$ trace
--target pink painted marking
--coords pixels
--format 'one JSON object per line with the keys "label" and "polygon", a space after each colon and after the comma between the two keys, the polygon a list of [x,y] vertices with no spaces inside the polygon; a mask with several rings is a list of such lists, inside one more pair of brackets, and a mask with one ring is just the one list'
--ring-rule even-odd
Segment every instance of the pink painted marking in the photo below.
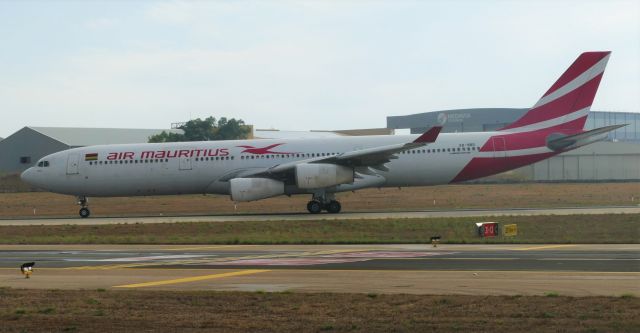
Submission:
{"label": "pink painted marking", "polygon": [[548,152],[550,153],[545,153],[530,155],[512,156],[501,158],[482,158],[484,157],[473,158],[451,182],[452,183],[484,177],[520,167],[525,165],[532,164],[558,154],[560,152]]}
{"label": "pink painted marking", "polygon": [[327,255],[322,255],[322,257],[327,258],[365,258],[369,259],[384,258],[406,258],[425,257],[445,255],[454,254],[454,252],[412,252],[390,251],[372,251],[370,252],[357,252],[339,253]]}
{"label": "pink painted marking", "polygon": [[352,252],[332,254],[297,258],[279,258],[235,260],[226,262],[212,262],[207,264],[212,265],[246,265],[269,266],[304,266],[328,264],[345,263],[360,262],[374,260],[378,258],[411,258],[437,256],[453,254],[456,252],[434,252],[386,251],[370,251],[366,252]]}

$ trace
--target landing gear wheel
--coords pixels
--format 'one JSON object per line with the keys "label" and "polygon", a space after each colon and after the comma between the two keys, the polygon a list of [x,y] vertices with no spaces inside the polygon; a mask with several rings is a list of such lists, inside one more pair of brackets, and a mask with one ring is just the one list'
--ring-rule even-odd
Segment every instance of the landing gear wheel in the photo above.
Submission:
{"label": "landing gear wheel", "polygon": [[84,207],[79,210],[79,214],[81,218],[86,218],[90,216],[90,210],[88,208]]}
{"label": "landing gear wheel", "polygon": [[322,209],[322,205],[319,201],[313,200],[309,202],[308,201],[307,207],[308,211],[312,214],[317,214],[321,213]]}
{"label": "landing gear wheel", "polygon": [[335,214],[339,213],[341,210],[341,205],[338,201],[332,200],[326,205],[326,209],[328,213]]}

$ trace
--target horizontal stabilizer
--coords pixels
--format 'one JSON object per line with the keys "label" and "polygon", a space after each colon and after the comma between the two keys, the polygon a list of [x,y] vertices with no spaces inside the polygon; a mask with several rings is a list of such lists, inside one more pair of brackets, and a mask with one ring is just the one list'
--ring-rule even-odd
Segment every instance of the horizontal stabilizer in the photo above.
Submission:
{"label": "horizontal stabilizer", "polygon": [[547,140],[547,147],[555,151],[580,147],[590,143],[604,139],[606,136],[604,134],[627,125],[626,123],[621,125],[613,125],[599,128],[574,135],[566,136],[559,135],[554,137],[553,133]]}

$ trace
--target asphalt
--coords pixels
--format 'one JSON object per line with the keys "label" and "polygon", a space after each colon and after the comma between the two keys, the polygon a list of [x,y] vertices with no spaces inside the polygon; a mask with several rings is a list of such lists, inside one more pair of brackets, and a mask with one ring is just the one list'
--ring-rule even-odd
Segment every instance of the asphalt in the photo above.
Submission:
{"label": "asphalt", "polygon": [[365,246],[327,246],[307,247],[267,246],[204,246],[127,250],[114,249],[107,247],[94,250],[89,249],[71,250],[55,249],[51,250],[5,249],[0,251],[0,267],[7,268],[18,267],[22,262],[36,261],[38,268],[101,268],[115,265],[121,268],[140,267],[163,269],[187,268],[192,269],[258,269],[266,267],[273,269],[297,269],[368,270],[521,270],[613,272],[640,272],[640,247],[608,246],[590,250],[588,246],[566,245],[546,245],[474,246],[458,246],[442,245],[436,248],[429,246],[399,246],[388,247],[383,245]]}
{"label": "asphalt", "polygon": [[[365,292],[395,293],[540,294],[551,291],[569,295],[611,295],[640,292],[640,245],[563,245],[559,244],[535,245],[441,245],[436,248],[426,245],[308,245],[277,246],[261,245],[197,246],[94,246],[72,245],[66,246],[44,245],[39,246],[17,245],[0,246],[0,285],[21,288],[53,288],[68,289],[109,288],[128,289],[133,288],[292,291]],[[36,261],[34,275],[29,279],[23,279],[18,269],[21,263]]]}
{"label": "asphalt", "polygon": [[61,218],[57,217],[45,218],[36,218],[0,219],[0,225],[93,225],[135,223],[165,223],[188,222],[222,222],[245,221],[326,220],[373,219],[402,218],[458,217],[491,216],[524,216],[541,215],[610,214],[640,214],[640,206],[617,206],[613,207],[572,207],[550,208],[520,208],[493,210],[487,209],[432,210],[400,211],[346,212],[338,214],[319,214],[319,215],[304,213],[276,214],[246,214],[224,215],[174,216],[149,216],[127,217],[92,217],[84,219],[78,218]]}

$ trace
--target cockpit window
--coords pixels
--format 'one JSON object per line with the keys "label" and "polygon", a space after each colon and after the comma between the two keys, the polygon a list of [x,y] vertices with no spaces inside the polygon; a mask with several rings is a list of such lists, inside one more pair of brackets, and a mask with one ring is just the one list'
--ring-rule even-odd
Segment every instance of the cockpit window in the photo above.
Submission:
{"label": "cockpit window", "polygon": [[43,167],[44,162],[42,161],[41,161],[36,165],[39,167]]}
{"label": "cockpit window", "polygon": [[49,162],[47,161],[42,162],[44,163],[44,167],[49,167]]}
{"label": "cockpit window", "polygon": [[42,161],[38,162],[37,166],[40,167],[49,167],[49,165],[50,165],[48,161]]}

